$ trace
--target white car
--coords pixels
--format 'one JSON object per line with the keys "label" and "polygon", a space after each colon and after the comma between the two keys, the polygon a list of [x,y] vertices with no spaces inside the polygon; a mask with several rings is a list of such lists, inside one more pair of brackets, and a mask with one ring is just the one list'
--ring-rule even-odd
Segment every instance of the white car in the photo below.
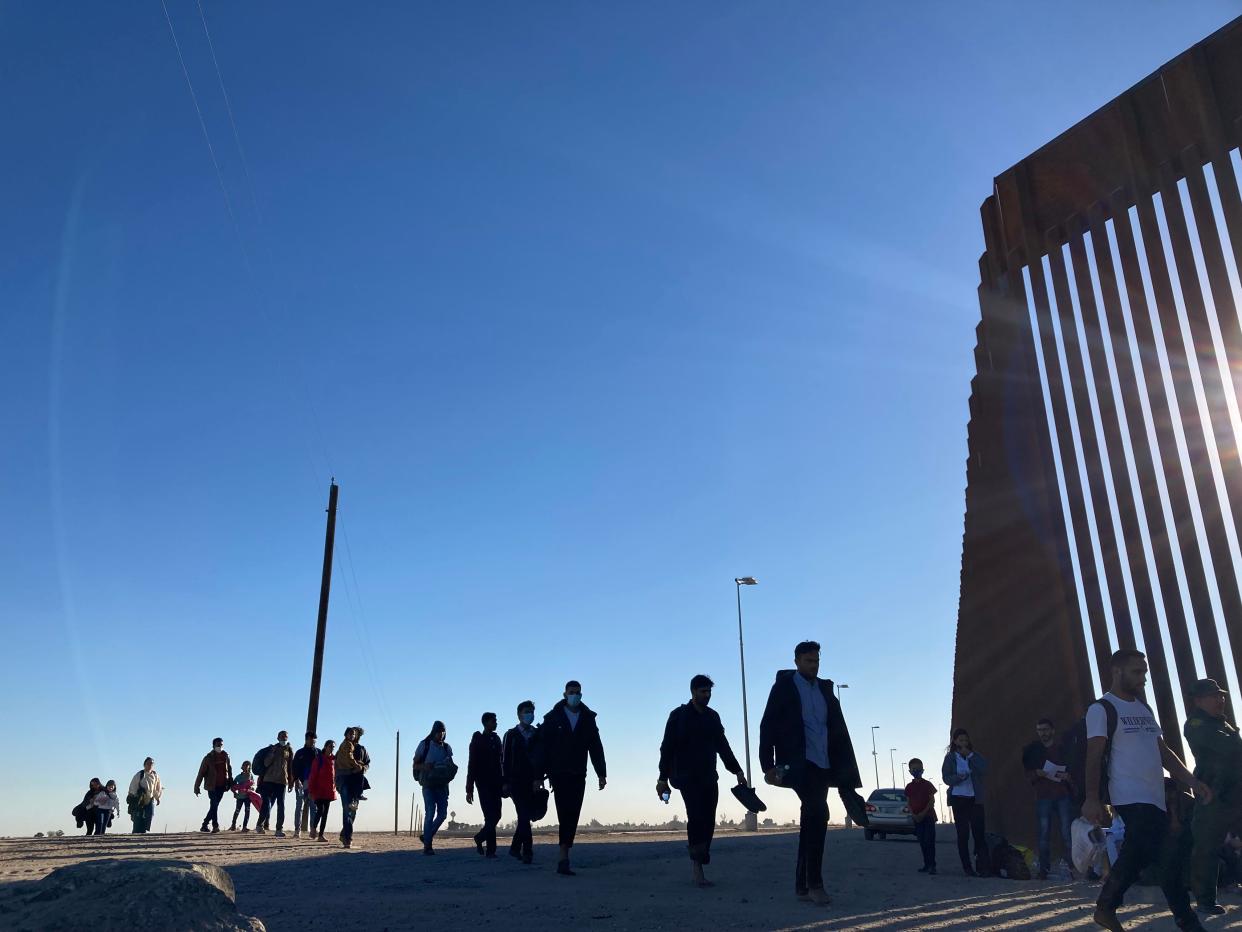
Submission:
{"label": "white car", "polygon": [[889,834],[914,835],[915,827],[904,788],[881,788],[872,792],[865,805],[869,826],[863,829],[865,840],[872,840],[878,835],[882,840]]}

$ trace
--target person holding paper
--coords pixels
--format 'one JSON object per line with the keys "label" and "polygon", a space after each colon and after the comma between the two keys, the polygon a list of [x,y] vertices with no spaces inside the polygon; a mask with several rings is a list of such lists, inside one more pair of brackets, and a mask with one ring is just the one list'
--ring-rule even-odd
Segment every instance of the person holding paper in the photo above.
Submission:
{"label": "person holding paper", "polygon": [[1037,740],[1023,749],[1023,766],[1035,792],[1038,832],[1039,880],[1047,879],[1051,861],[1051,829],[1054,813],[1060,828],[1061,843],[1067,854],[1071,851],[1074,789],[1067,765],[1067,759],[1051,719],[1043,718],[1036,723]]}

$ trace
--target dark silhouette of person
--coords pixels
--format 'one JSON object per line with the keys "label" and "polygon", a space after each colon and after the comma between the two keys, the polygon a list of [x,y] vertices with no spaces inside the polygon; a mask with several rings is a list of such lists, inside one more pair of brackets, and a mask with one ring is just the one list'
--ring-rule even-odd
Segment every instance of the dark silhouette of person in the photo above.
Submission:
{"label": "dark silhouette of person", "polygon": [[708,676],[700,674],[690,680],[691,701],[676,708],[669,715],[660,749],[659,776],[656,787],[657,795],[666,802],[670,784],[681,792],[687,815],[688,848],[694,884],[704,887],[713,885],[704,877],[703,866],[710,862],[710,847],[714,832],[719,792],[716,760],[718,755],[730,773],[736,775],[738,785],[746,786],[744,771],[730,747],[719,716],[709,705],[714,684]]}
{"label": "dark silhouette of person", "polygon": [[[598,778],[598,785],[601,792],[606,786],[606,764],[595,712],[582,703],[582,687],[577,681],[571,680],[566,684],[563,696],[545,716],[538,731],[535,752],[537,776],[547,778],[552,787],[559,826],[560,855],[556,871],[561,875],[575,876],[570,867],[570,850],[573,846],[585,793],[588,755]],[[533,789],[543,782],[539,778]]]}
{"label": "dark silhouette of person", "polygon": [[489,858],[495,858],[497,844],[496,827],[500,820],[502,805],[501,801],[502,775],[501,767],[502,747],[501,739],[497,734],[497,715],[493,712],[485,712],[481,718],[482,730],[474,733],[470,742],[466,783],[466,799],[468,804],[473,804],[474,790],[477,786],[480,806],[484,816],[484,826],[473,838],[479,854]]}
{"label": "dark silhouette of person", "polygon": [[794,647],[795,669],[778,671],[760,725],[759,762],[768,783],[795,790],[801,803],[799,841],[795,877],[795,894],[821,905],[832,901],[824,890],[822,863],[828,813],[827,796],[829,787],[837,787],[844,799],[858,795],[853,791],[862,785],[850,736],[831,680],[819,680],[820,644],[807,640]]}
{"label": "dark silhouette of person", "polygon": [[538,728],[534,726],[535,704],[527,699],[517,706],[518,723],[506,732],[503,740],[501,761],[502,781],[502,794],[512,799],[517,815],[516,826],[509,853],[529,865],[533,860],[533,838],[531,822],[531,811],[533,803],[533,788],[537,781],[536,769],[532,755],[532,745],[536,739]]}

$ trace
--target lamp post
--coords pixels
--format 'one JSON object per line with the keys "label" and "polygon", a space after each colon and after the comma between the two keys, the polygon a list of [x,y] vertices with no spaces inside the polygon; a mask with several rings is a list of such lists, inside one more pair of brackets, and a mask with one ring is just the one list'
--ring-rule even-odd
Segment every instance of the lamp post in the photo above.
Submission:
{"label": "lamp post", "polygon": [[892,780],[895,787],[896,783],[894,759],[894,754],[897,749],[895,748],[890,748],[890,777]]}
{"label": "lamp post", "polygon": [[837,697],[840,704],[841,698],[841,690],[849,688],[849,684],[837,684],[836,689]]}
{"label": "lamp post", "polygon": [[907,764],[904,760],[901,765],[903,770],[903,782],[909,782],[907,774]]}
{"label": "lamp post", "polygon": [[877,788],[879,787],[878,766],[878,759],[875,741],[875,732],[881,726],[871,726],[871,733],[873,748],[873,763],[875,770],[875,784]]}
{"label": "lamp post", "polygon": [[[737,598],[739,642],[739,652],[741,672],[744,725],[744,737],[747,784],[754,786],[751,774],[751,758],[749,741],[748,710],[745,669],[742,612],[740,590],[743,585],[752,586],[757,585],[757,581],[753,576],[735,578]],[[757,831],[757,814],[747,811],[744,818],[744,828],[749,831]]]}

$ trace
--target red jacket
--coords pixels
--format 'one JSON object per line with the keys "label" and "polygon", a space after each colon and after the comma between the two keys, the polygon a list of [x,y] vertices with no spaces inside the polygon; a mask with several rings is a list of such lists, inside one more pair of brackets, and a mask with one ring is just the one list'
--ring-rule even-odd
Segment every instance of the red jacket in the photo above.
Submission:
{"label": "red jacket", "polygon": [[321,750],[313,760],[306,786],[308,794],[312,800],[335,800],[337,797],[335,785],[335,759],[330,755],[325,755]]}

